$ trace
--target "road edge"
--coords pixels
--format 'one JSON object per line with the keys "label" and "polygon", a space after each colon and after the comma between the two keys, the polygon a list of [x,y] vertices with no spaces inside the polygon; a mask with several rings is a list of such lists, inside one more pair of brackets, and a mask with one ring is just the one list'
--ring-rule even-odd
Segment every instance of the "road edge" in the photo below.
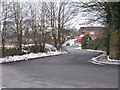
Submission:
{"label": "road edge", "polygon": [[[120,60],[109,60],[107,57],[107,53],[104,51],[100,51],[103,53],[97,56],[98,57],[93,57],[90,61],[91,63],[101,65],[106,65],[104,64],[113,65],[120,65]],[[97,49],[96,52],[98,51]]]}

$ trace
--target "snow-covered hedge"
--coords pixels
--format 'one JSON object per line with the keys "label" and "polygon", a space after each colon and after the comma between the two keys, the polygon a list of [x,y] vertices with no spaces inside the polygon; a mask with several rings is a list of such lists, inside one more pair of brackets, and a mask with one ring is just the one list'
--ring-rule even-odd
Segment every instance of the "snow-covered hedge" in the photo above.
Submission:
{"label": "snow-covered hedge", "polygon": [[[68,52],[62,51],[57,51],[57,50],[54,46],[49,44],[45,44],[45,49],[49,50],[45,53],[39,53],[41,52],[37,53],[32,53],[21,55],[8,56],[3,58],[0,58],[0,63],[4,63],[17,61],[28,60],[36,58],[44,57],[58,55],[65,54]],[[33,44],[29,46],[34,46]],[[10,46],[7,48],[12,48]],[[26,45],[28,46],[30,45]]]}
{"label": "snow-covered hedge", "polygon": [[6,58],[0,58],[0,63],[4,63],[11,62],[20,61],[33,59],[37,58],[50,56],[59,55],[65,54],[68,52],[62,51],[53,51],[55,52],[51,51],[50,52],[44,53],[32,53],[19,56],[18,55],[5,57]]}

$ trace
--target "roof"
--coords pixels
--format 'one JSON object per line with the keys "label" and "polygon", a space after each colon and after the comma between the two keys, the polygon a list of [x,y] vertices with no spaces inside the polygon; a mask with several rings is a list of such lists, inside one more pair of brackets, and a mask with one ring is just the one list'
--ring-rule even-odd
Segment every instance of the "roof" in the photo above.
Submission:
{"label": "roof", "polygon": [[105,32],[106,28],[107,27],[81,27],[79,30],[79,32],[88,32],[92,31],[101,32]]}

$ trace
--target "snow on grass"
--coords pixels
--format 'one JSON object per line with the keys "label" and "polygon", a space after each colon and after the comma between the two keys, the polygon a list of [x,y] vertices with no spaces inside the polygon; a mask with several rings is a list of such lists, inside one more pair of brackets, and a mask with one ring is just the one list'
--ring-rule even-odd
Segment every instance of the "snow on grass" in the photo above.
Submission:
{"label": "snow on grass", "polygon": [[10,48],[14,48],[16,46],[12,45],[5,45],[5,46],[8,50]]}
{"label": "snow on grass", "polygon": [[36,58],[45,57],[49,56],[60,55],[68,53],[64,51],[49,51],[51,52],[43,53],[32,53],[19,56],[15,55],[16,56],[9,56],[4,58],[0,58],[0,63],[14,62],[17,61],[28,60]]}
{"label": "snow on grass", "polygon": [[[120,60],[118,60],[110,59],[109,56],[108,57],[106,51],[98,50],[85,49],[81,49],[83,50],[93,52],[98,52],[102,53],[102,54],[96,57],[93,57],[90,61],[91,63],[101,65],[109,64],[114,65],[120,65]],[[78,49],[80,48],[75,48]]]}
{"label": "snow on grass", "polygon": [[102,65],[108,64],[115,65],[120,65],[120,62],[118,61],[110,61],[106,59],[101,60],[97,60],[97,58],[93,58],[91,61],[92,63]]}
{"label": "snow on grass", "polygon": [[[0,63],[14,62],[17,61],[28,60],[42,57],[52,56],[59,55],[66,54],[69,52],[61,51],[57,51],[57,50],[54,46],[49,44],[45,44],[45,48],[49,50],[48,51],[47,53],[31,53],[19,56],[20,55],[11,56],[3,57],[5,58],[0,58]],[[30,44],[28,45],[24,45],[27,46],[32,46],[35,44]],[[11,48],[11,46],[8,46],[6,47]]]}
{"label": "snow on grass", "polygon": [[94,52],[104,52],[106,51],[99,50],[95,50],[89,49],[85,49],[83,50]]}
{"label": "snow on grass", "polygon": [[71,39],[67,41],[62,45],[65,46],[66,46],[69,42],[70,46],[74,45],[77,39]]}
{"label": "snow on grass", "polygon": [[57,51],[57,50],[54,46],[49,44],[45,44],[45,48],[49,50],[50,51]]}
{"label": "snow on grass", "polygon": [[79,43],[79,47],[75,48],[76,49],[80,50],[78,49],[82,50],[80,49],[87,51],[94,52],[98,52],[107,53],[105,51],[99,50],[86,49],[82,49],[82,45],[80,44]]}
{"label": "snow on grass", "polygon": [[82,49],[82,47],[78,47],[74,49],[79,49],[77,50]]}
{"label": "snow on grass", "polygon": [[108,55],[108,57],[106,57],[107,55],[105,51],[97,50],[87,50],[90,51],[103,52],[102,54],[96,57],[93,57],[91,60],[92,63],[102,65],[108,64],[115,65],[120,65],[120,60],[118,60],[110,59]]}
{"label": "snow on grass", "polygon": [[80,36],[81,38],[84,37],[84,34],[81,34]]}
{"label": "snow on grass", "polygon": [[101,61],[101,57],[105,54],[102,54],[96,57],[94,57],[90,60],[91,62],[91,63],[95,64],[104,65]]}
{"label": "snow on grass", "polygon": [[120,60],[110,59],[108,55],[107,58],[109,61],[120,61]]}

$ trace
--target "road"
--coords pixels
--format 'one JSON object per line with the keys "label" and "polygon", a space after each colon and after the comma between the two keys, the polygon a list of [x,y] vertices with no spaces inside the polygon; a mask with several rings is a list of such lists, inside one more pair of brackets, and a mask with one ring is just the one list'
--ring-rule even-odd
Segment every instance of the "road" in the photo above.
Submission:
{"label": "road", "polygon": [[96,65],[89,62],[89,61],[92,57],[96,56],[101,53],[91,52],[90,52],[83,50],[77,50],[73,48],[75,47],[70,47],[66,49],[71,52],[71,53],[64,55],[57,56],[44,58],[36,59],[34,60],[17,62],[4,64],[2,66],[2,81],[3,87],[10,88],[117,88],[118,86],[118,68],[117,66],[109,65]]}

